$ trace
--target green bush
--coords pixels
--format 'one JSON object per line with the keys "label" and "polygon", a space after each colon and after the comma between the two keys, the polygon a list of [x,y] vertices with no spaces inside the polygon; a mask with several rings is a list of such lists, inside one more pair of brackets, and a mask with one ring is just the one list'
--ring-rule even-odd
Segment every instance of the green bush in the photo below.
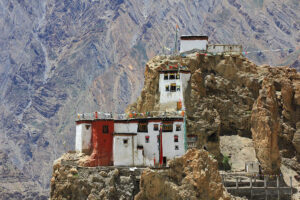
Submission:
{"label": "green bush", "polygon": [[225,170],[230,170],[231,168],[231,166],[229,162],[229,157],[225,155],[223,157],[222,163],[224,171]]}

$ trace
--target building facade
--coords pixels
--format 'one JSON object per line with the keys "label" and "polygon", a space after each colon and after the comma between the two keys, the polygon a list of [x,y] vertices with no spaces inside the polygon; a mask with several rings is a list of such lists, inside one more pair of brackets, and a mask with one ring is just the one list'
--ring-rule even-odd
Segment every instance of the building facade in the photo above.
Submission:
{"label": "building facade", "polygon": [[180,53],[186,52],[188,51],[195,50],[206,51],[208,43],[208,36],[181,36],[180,39]]}
{"label": "building facade", "polygon": [[[154,118],[116,120],[100,119],[91,120],[91,137],[86,137],[82,132],[82,128],[86,128],[85,125],[88,124],[85,120],[80,120],[76,122],[76,152],[91,152],[89,166],[107,166],[111,165],[120,166],[142,166],[167,165],[168,160],[184,155],[186,150],[185,141],[184,121],[183,117]],[[80,149],[83,139],[85,146],[90,147],[89,151],[84,151]]]}
{"label": "building facade", "polygon": [[241,54],[242,52],[242,45],[223,44],[209,44],[207,48],[207,52],[210,53],[216,54],[220,53],[237,54]]}
{"label": "building facade", "polygon": [[160,110],[167,111],[185,110],[184,103],[184,92],[186,89],[191,75],[189,70],[171,69],[167,69],[169,70],[161,70],[160,73],[159,82],[160,102],[159,100],[160,106]]}

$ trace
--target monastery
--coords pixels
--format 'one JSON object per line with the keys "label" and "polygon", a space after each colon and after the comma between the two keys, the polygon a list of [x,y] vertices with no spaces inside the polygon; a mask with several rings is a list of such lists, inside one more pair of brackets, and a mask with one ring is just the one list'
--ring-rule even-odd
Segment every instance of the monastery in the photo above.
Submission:
{"label": "monastery", "polygon": [[[154,116],[155,111],[150,111],[146,113],[132,113],[128,116],[122,115],[114,116],[111,114],[98,112],[87,114],[78,114],[78,119],[76,122],[76,138],[75,151],[82,153],[90,154],[89,166],[166,166],[168,160],[184,155],[187,149],[195,146],[198,137],[191,135],[187,136],[185,122],[185,117],[184,92],[190,79],[191,74],[186,66],[174,65],[176,66],[168,66],[164,69],[160,71],[159,78],[160,107]],[[208,45],[208,36],[181,36],[180,52],[182,55],[186,53],[196,51],[214,53],[241,53],[243,48],[239,45]]]}

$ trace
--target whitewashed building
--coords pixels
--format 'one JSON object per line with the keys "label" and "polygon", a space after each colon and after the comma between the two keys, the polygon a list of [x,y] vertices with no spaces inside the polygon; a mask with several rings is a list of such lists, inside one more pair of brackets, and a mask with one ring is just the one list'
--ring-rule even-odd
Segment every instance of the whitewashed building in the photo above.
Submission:
{"label": "whitewashed building", "polygon": [[[113,158],[115,166],[153,166],[159,163],[162,157],[161,163],[166,165],[168,160],[184,155],[185,151],[185,143],[184,122],[182,117],[177,118],[149,118],[141,119],[119,120],[115,120],[115,129],[113,145]],[[160,127],[162,131],[160,136]]]}
{"label": "whitewashed building", "polygon": [[75,146],[75,150],[80,153],[86,153],[90,151],[91,149],[91,142],[92,132],[91,121],[89,120],[82,120],[76,122],[76,133]]}
{"label": "whitewashed building", "polygon": [[[184,110],[184,92],[186,89],[191,76],[190,71],[186,70],[161,70],[160,73],[159,82],[160,102],[159,100],[160,106],[160,110],[169,111]],[[178,105],[181,104],[181,106]]]}
{"label": "whitewashed building", "polygon": [[186,52],[187,51],[196,50],[205,51],[207,50],[208,40],[208,36],[181,36],[180,39],[180,53]]}
{"label": "whitewashed building", "polygon": [[207,48],[207,52],[210,53],[216,54],[220,53],[237,54],[241,54],[242,52],[242,45],[223,44],[209,44]]}

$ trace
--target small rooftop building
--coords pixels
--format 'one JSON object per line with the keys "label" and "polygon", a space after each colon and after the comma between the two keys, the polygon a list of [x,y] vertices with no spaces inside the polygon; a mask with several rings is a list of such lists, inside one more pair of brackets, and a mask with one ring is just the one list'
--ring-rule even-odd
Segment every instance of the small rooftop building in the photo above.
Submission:
{"label": "small rooftop building", "polygon": [[169,111],[184,110],[184,92],[186,89],[191,75],[189,70],[183,69],[178,68],[180,67],[169,66],[169,68],[164,70],[160,71],[159,83],[160,101],[159,100],[160,106],[160,110]]}
{"label": "small rooftop building", "polygon": [[80,120],[76,121],[76,137],[75,142],[76,140],[75,146],[75,150],[80,153],[89,153],[91,149],[91,144],[92,130],[92,126],[91,128],[92,121],[90,120]]}
{"label": "small rooftop building", "polygon": [[209,44],[207,47],[207,52],[210,53],[216,54],[220,53],[231,54],[237,54],[237,55],[242,53],[242,45],[223,44]]}
{"label": "small rooftop building", "polygon": [[184,36],[184,35],[180,37],[180,53],[186,52],[187,51],[196,50],[205,51],[207,50],[208,40],[208,36]]}

